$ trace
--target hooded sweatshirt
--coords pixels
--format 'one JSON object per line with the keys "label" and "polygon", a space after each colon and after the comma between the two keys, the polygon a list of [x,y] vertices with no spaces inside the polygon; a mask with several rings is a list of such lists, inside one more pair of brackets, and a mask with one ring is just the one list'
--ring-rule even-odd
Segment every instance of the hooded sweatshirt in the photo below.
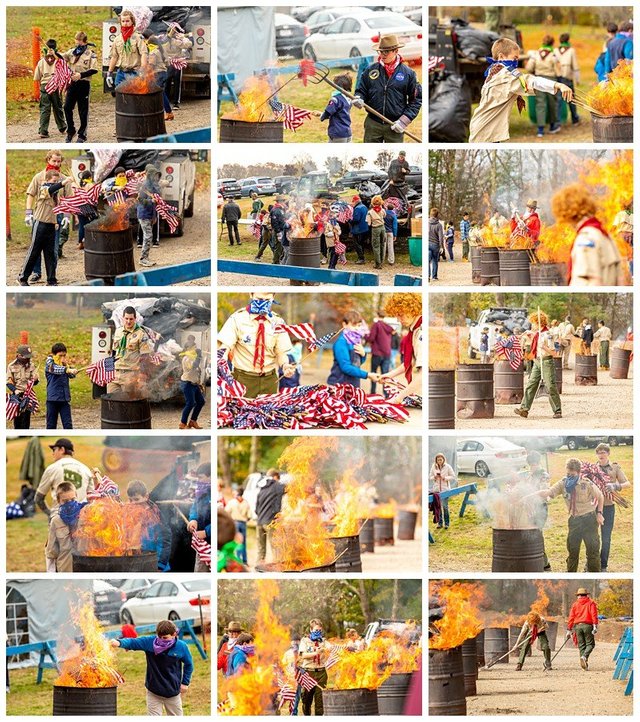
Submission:
{"label": "hooded sweatshirt", "polygon": [[589,596],[579,596],[574,603],[571,608],[567,625],[568,629],[573,629],[575,625],[582,623],[594,625],[598,624],[598,615],[596,603]]}
{"label": "hooded sweatshirt", "polygon": [[442,225],[438,219],[430,216],[428,230],[429,234],[428,237],[430,245],[434,245],[439,247],[444,245],[444,233]]}

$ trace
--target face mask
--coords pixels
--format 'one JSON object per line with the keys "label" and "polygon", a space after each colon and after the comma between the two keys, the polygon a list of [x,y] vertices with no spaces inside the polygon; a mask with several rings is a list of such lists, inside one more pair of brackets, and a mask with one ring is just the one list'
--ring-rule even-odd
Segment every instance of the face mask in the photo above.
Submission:
{"label": "face mask", "polygon": [[360,344],[362,339],[362,334],[358,330],[352,329],[343,329],[343,335],[347,342],[353,345]]}
{"label": "face mask", "polygon": [[163,639],[156,636],[153,641],[153,646],[154,654],[158,655],[166,651],[175,645],[176,641],[176,638],[167,639]]}
{"label": "face mask", "polygon": [[310,637],[311,641],[317,642],[322,641],[323,635],[323,634],[322,630],[315,630],[310,633]]}
{"label": "face mask", "polygon": [[509,70],[518,70],[518,60],[507,60],[503,59],[499,60],[495,60],[492,58],[487,58],[488,66],[487,70],[485,71],[484,75],[486,78],[493,64],[500,64]]}
{"label": "face mask", "polygon": [[80,512],[87,502],[81,503],[76,500],[70,500],[60,505],[58,510],[60,518],[67,526],[71,526],[77,523]]}
{"label": "face mask", "polygon": [[260,299],[251,299],[248,308],[249,314],[271,316],[272,314],[271,307],[272,309],[273,302],[272,300]]}
{"label": "face mask", "polygon": [[206,495],[211,493],[211,484],[204,482],[196,482],[195,494],[196,500]]}

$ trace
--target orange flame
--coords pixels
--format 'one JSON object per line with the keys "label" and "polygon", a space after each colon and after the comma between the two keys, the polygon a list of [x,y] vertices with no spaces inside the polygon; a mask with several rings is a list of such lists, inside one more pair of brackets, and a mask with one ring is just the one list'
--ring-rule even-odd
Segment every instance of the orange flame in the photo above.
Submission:
{"label": "orange flame", "polygon": [[375,517],[380,518],[395,518],[397,511],[397,503],[394,499],[390,499],[389,501],[383,504],[378,505],[373,509],[373,513]]}
{"label": "orange flame", "polygon": [[355,477],[355,469],[351,468],[346,470],[343,477],[339,483],[335,498],[337,512],[330,522],[335,526],[330,536],[335,537],[352,536],[358,534],[360,527],[360,520],[368,518],[371,512],[372,505],[370,495],[370,491],[374,489],[373,484],[360,484]]}
{"label": "orange flame", "polygon": [[90,230],[107,231],[123,231],[129,228],[129,211],[131,206],[135,201],[132,200],[124,203],[119,203],[109,207],[104,214],[87,226]]}
{"label": "orange flame", "polygon": [[142,95],[156,92],[161,89],[156,80],[156,74],[154,70],[150,65],[137,71],[136,75],[129,78],[118,85],[117,92],[128,94]]}
{"label": "orange flame", "polygon": [[608,116],[633,116],[633,60],[621,60],[613,71],[608,75],[608,79],[597,84],[587,95],[587,103],[601,114]]}
{"label": "orange flame", "polygon": [[265,122],[273,119],[273,113],[267,101],[274,91],[269,82],[266,76],[250,76],[245,82],[239,94],[239,102],[234,109],[223,117],[229,119],[251,122]]}
{"label": "orange flame", "polygon": [[430,583],[430,594],[438,597],[445,610],[442,619],[431,622],[429,626],[437,632],[429,638],[429,647],[433,649],[450,649],[461,645],[465,640],[475,637],[483,628],[479,606],[484,593],[479,584],[471,583],[457,583],[445,581],[438,581]]}

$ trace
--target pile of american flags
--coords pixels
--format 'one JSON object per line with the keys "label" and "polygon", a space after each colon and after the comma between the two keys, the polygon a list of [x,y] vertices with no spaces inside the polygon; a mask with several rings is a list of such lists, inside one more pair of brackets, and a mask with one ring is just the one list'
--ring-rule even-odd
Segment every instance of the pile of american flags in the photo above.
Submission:
{"label": "pile of american flags", "polygon": [[350,204],[345,201],[336,201],[331,204],[330,209],[332,212],[336,213],[337,220],[341,223],[346,223],[353,219],[353,208]]}
{"label": "pile of american flags", "polygon": [[522,349],[518,336],[512,335],[507,337],[499,337],[495,343],[494,347],[496,359],[508,361],[509,365],[514,371],[519,368],[524,358]]}
{"label": "pile of american flags", "polygon": [[629,508],[629,502],[618,492],[614,490],[609,491],[606,486],[611,484],[611,478],[597,463],[582,462],[581,467],[581,475],[586,476],[596,486],[597,486],[604,495],[606,499],[614,502],[624,508]]}
{"label": "pile of american flags", "polygon": [[113,480],[106,476],[99,476],[99,483],[92,491],[88,491],[86,496],[89,501],[95,501],[102,498],[109,497],[119,497],[120,493],[119,487],[117,485]]}
{"label": "pile of american flags", "polygon": [[62,58],[59,58],[55,61],[53,74],[45,87],[46,92],[49,94],[55,93],[57,91],[63,91],[71,84],[72,72],[66,61]]}
{"label": "pile of american flags", "polygon": [[34,380],[30,380],[27,384],[24,393],[20,397],[14,392],[8,393],[6,399],[6,420],[11,421],[20,415],[28,411],[35,414],[39,409],[39,403],[32,386],[36,385]]}

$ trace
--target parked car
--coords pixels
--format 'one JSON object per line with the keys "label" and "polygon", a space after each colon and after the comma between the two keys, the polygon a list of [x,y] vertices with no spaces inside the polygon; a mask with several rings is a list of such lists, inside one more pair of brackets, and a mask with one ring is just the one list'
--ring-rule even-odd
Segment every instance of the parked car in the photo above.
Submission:
{"label": "parked car", "polygon": [[296,58],[303,58],[302,49],[304,41],[309,34],[308,28],[292,16],[281,13],[275,13],[276,52],[279,57],[286,56],[292,56]]}
{"label": "parked car", "polygon": [[242,190],[237,180],[232,178],[227,178],[217,180],[217,189],[224,199],[231,198],[235,198],[237,199],[242,197]]}
{"label": "parked car", "polygon": [[92,584],[93,602],[95,615],[99,622],[105,625],[116,624],[120,621],[120,610],[122,606],[127,600],[126,593],[106,581],[99,579],[93,579]]}
{"label": "parked car", "polygon": [[272,178],[264,177],[252,177],[250,178],[244,179],[239,182],[241,190],[242,197],[249,197],[254,192],[260,195],[275,195],[276,191],[276,187]]}
{"label": "parked car", "polygon": [[297,20],[302,23],[305,23],[306,21],[313,13],[323,9],[325,6],[295,6],[291,8],[291,15]]}
{"label": "parked car", "polygon": [[367,169],[363,169],[359,170],[349,171],[340,178],[335,181],[336,189],[343,190],[350,188],[355,188],[359,183],[370,180],[375,175],[376,171]]}
{"label": "parked car", "polygon": [[277,176],[273,179],[276,189],[276,193],[280,194],[283,193],[289,193],[296,186],[298,182],[298,178],[295,176],[290,176],[284,175],[282,176]]}
{"label": "parked car", "polygon": [[302,51],[304,56],[312,60],[355,58],[374,55],[373,44],[379,41],[382,35],[395,34],[404,45],[401,56],[406,60],[422,59],[422,28],[401,14],[387,11],[379,12],[363,9],[338,18],[304,40]]}
{"label": "parked car", "polygon": [[456,451],[456,463],[458,473],[473,474],[481,478],[486,478],[491,475],[497,478],[508,477],[513,473],[523,469],[527,464],[527,449],[500,437],[484,437],[473,439],[474,438],[461,439],[457,442]]}
{"label": "parked car", "polygon": [[224,199],[223,195],[219,192],[217,194],[217,208],[221,208],[224,204]]}
{"label": "parked car", "polygon": [[384,619],[381,618],[368,624],[363,635],[363,639],[368,647],[374,638],[382,633],[392,633],[400,638],[404,637],[408,641],[415,643],[419,642],[422,631],[422,626],[409,623],[405,620]]}
{"label": "parked car", "polygon": [[571,436],[563,437],[562,445],[566,446],[569,450],[573,451],[582,448],[594,448],[600,443],[606,443],[613,447],[622,444],[629,445],[633,445],[633,436],[616,436],[610,435],[608,436]]}
{"label": "parked car", "polygon": [[354,12],[358,12],[360,8],[354,7],[336,8],[325,8],[317,10],[304,20],[301,20],[308,28],[310,34],[317,32],[322,28],[340,17]]}
{"label": "parked car", "polygon": [[139,594],[153,584],[153,580],[136,578],[129,578],[127,579],[113,579],[105,580],[125,594],[127,600]]}
{"label": "parked car", "polygon": [[168,619],[174,621],[180,619],[195,619],[195,627],[200,627],[200,614],[199,607],[202,606],[203,616],[206,622],[210,620],[211,583],[208,579],[194,579],[190,580],[162,580],[156,581],[138,595],[127,600],[120,609],[120,622],[137,625],[156,622],[160,619]]}

